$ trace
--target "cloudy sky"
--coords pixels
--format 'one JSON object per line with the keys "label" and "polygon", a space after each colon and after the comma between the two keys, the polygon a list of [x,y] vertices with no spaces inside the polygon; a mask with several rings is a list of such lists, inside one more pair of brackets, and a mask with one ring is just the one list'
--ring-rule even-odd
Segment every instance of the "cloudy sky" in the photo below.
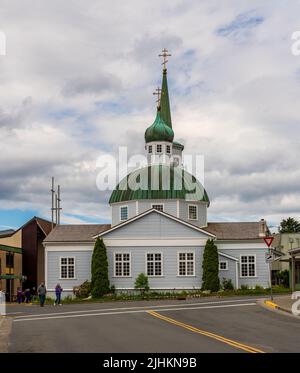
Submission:
{"label": "cloudy sky", "polygon": [[154,121],[155,103],[152,93],[161,80],[161,65],[157,55],[164,46],[173,53],[168,66],[168,74],[173,123],[176,138],[184,142],[186,152],[205,155],[205,186],[210,197],[209,220],[214,221],[256,220],[264,217],[275,227],[283,217],[292,216],[300,219],[300,170],[299,166],[300,146],[300,57],[292,53],[292,34],[299,29],[300,2],[296,1],[188,0],[143,1],[139,0],[63,0],[0,0],[0,29],[6,35],[6,56],[0,56],[0,121],[1,145],[0,170],[0,229],[19,226],[34,215],[50,218],[50,188],[51,176],[55,176],[62,189],[63,223],[92,222],[108,222],[111,214],[108,205],[109,192],[98,191],[95,182],[98,171],[96,159],[103,154],[117,154],[118,145],[128,145],[130,153],[142,153],[144,146],[144,130]]}

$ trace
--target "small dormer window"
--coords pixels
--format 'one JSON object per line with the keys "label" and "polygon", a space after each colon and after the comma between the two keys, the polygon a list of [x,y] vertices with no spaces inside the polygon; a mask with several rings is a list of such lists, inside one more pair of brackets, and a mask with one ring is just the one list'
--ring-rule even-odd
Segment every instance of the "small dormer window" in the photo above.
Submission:
{"label": "small dormer window", "polygon": [[169,154],[170,154],[171,150],[170,145],[167,145],[166,148],[166,153]]}
{"label": "small dormer window", "polygon": [[157,210],[163,212],[163,204],[152,204],[152,208]]}
{"label": "small dormer window", "polygon": [[188,216],[189,220],[197,220],[198,218],[198,212],[197,205],[189,205],[188,208]]}
{"label": "small dormer window", "polygon": [[152,145],[149,145],[148,149],[148,153],[152,153]]}
{"label": "small dormer window", "polygon": [[128,206],[124,206],[120,207],[120,220],[123,221],[128,219]]}
{"label": "small dormer window", "polygon": [[157,144],[156,147],[157,154],[158,153],[162,153],[162,145],[161,144]]}

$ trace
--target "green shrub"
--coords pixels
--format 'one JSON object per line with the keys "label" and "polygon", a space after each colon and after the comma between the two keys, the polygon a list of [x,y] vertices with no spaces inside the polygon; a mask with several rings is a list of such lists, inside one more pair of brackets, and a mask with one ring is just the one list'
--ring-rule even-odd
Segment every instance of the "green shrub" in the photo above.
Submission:
{"label": "green shrub", "polygon": [[63,298],[63,303],[72,303],[73,301],[73,300],[72,296],[69,295]]}
{"label": "green shrub", "polygon": [[116,292],[115,284],[114,286],[113,284],[110,288],[110,293],[114,295]]}
{"label": "green shrub", "polygon": [[263,287],[258,284],[255,285],[255,290],[263,291],[265,289]]}
{"label": "green shrub", "polygon": [[276,275],[279,281],[280,285],[281,285],[286,288],[290,287],[289,286],[289,270],[283,270],[285,271],[281,271]]}
{"label": "green shrub", "polygon": [[91,291],[91,282],[87,281],[86,281],[79,286],[73,288],[73,292],[76,297],[79,298],[86,298],[90,295]]}
{"label": "green shrub", "polygon": [[222,288],[226,291],[230,290],[234,290],[234,287],[231,279],[229,279],[223,278],[222,283]]}
{"label": "green shrub", "polygon": [[93,298],[98,298],[108,293],[110,289],[108,275],[108,263],[106,251],[106,247],[102,239],[98,237],[96,240],[93,253],[92,260],[92,272],[91,289],[91,293]]}
{"label": "green shrub", "polygon": [[202,290],[209,290],[213,292],[217,292],[220,288],[219,271],[219,267],[217,246],[215,245],[213,240],[207,240],[204,251],[202,269],[203,267],[202,286]]}
{"label": "green shrub", "polygon": [[135,289],[139,289],[143,291],[148,291],[149,289],[148,277],[143,273],[140,273],[137,277],[135,281]]}
{"label": "green shrub", "polygon": [[248,290],[249,288],[247,284],[243,284],[242,286],[241,284],[241,290]]}

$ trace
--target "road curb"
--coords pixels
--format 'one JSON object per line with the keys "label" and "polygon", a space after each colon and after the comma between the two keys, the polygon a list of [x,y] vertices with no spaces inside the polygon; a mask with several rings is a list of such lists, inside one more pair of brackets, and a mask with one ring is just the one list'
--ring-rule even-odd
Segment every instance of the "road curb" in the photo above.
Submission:
{"label": "road curb", "polygon": [[294,316],[292,310],[290,310],[286,308],[282,307],[275,303],[270,301],[271,300],[265,300],[264,303],[266,306],[275,310],[283,311],[284,312],[289,313],[289,314]]}

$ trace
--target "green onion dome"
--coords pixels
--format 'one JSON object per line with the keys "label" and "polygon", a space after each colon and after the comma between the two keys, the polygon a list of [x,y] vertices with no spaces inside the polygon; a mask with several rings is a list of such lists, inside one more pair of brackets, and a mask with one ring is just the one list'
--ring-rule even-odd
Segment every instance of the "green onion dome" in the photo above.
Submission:
{"label": "green onion dome", "polygon": [[112,193],[109,202],[110,204],[119,202],[139,200],[179,199],[193,201],[201,201],[206,202],[209,207],[209,198],[202,184],[192,175],[180,167],[161,164],[156,164],[140,168],[128,174],[125,178],[121,180]]}
{"label": "green onion dome", "polygon": [[153,141],[163,141],[172,142],[174,137],[174,133],[171,127],[168,126],[163,120],[161,116],[160,110],[158,107],[156,118],[153,124],[150,127],[149,126],[145,132],[145,139],[146,143],[152,142]]}

